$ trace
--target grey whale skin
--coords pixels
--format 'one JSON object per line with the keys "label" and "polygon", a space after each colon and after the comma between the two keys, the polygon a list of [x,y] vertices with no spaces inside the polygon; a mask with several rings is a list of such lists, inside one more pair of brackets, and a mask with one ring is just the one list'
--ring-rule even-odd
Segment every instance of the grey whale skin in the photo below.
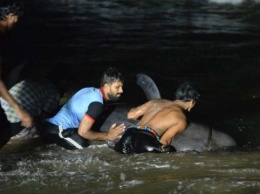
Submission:
{"label": "grey whale skin", "polygon": [[[215,130],[205,125],[198,123],[190,122],[186,130],[180,134],[179,134],[172,140],[171,145],[178,151],[194,151],[201,152],[206,151],[217,150],[223,148],[232,147],[236,146],[236,142],[232,137],[225,133],[220,131]],[[126,127],[137,124],[138,121],[132,120],[127,120],[127,113],[133,106],[128,105],[124,104],[119,104],[111,111],[108,114],[102,122],[98,122],[99,124],[98,129],[103,132],[106,132],[113,123],[125,123]],[[148,76],[144,74],[137,74],[137,83],[143,90],[148,100],[161,98],[160,93],[156,85],[152,79]]]}

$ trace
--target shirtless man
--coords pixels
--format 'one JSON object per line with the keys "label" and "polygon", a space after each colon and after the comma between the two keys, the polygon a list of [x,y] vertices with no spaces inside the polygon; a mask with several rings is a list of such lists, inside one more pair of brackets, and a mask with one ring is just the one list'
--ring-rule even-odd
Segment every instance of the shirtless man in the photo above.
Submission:
{"label": "shirtless man", "polygon": [[[191,110],[199,99],[200,94],[190,83],[186,82],[180,85],[175,94],[175,100],[173,101],[168,100],[164,99],[157,99],[149,101],[137,107],[130,110],[128,114],[128,119],[137,119],[142,117],[137,126],[131,127],[129,133],[127,129],[127,131],[116,145],[114,150],[124,153],[139,153],[147,151],[156,152],[163,152],[173,150],[170,146],[171,142],[177,134],[183,132],[186,128],[188,124],[186,116],[184,111],[191,111]],[[143,133],[150,135],[153,134],[154,138],[147,140]],[[138,142],[133,143],[135,141],[142,141]]]}

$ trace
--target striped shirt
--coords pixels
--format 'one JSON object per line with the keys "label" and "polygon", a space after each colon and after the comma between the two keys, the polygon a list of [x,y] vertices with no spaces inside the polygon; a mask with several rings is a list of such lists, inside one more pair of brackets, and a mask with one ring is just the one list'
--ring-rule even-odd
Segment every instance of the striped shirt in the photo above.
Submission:
{"label": "striped shirt", "polygon": [[[17,101],[21,108],[25,110],[34,118],[38,117],[44,111],[50,114],[54,113],[58,108],[59,104],[60,96],[53,84],[46,80],[38,81],[38,82],[27,80],[23,80],[12,87],[9,91],[13,98]],[[9,122],[14,123],[22,121],[17,115],[14,109],[2,98],[0,98],[1,105],[6,115]]]}

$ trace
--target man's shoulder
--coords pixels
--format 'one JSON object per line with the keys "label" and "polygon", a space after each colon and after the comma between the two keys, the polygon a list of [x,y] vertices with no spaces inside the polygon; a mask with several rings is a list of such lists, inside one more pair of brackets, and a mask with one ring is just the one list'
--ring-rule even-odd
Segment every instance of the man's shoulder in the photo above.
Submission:
{"label": "man's shoulder", "polygon": [[17,91],[22,90],[31,94],[37,93],[38,94],[48,94],[48,96],[53,95],[59,94],[58,93],[58,92],[53,84],[47,80],[36,80],[26,79],[19,82],[10,89],[10,91]]}
{"label": "man's shoulder", "polygon": [[149,102],[158,103],[167,103],[172,102],[170,100],[166,99],[152,99],[154,100],[150,100]]}
{"label": "man's shoulder", "polygon": [[171,104],[171,101],[166,99],[155,99],[151,100],[146,103],[144,103],[148,106],[154,106],[161,107],[162,108],[167,106]]}
{"label": "man's shoulder", "polygon": [[97,97],[101,96],[101,93],[99,89],[94,87],[87,87],[83,88],[79,90],[75,93],[75,96],[89,96],[87,97],[94,96],[99,96]]}
{"label": "man's shoulder", "polygon": [[97,101],[102,103],[103,102],[102,97],[102,95],[99,89],[94,87],[85,87],[87,88],[83,88],[79,90],[73,95],[72,100],[73,101],[81,101],[88,102]]}

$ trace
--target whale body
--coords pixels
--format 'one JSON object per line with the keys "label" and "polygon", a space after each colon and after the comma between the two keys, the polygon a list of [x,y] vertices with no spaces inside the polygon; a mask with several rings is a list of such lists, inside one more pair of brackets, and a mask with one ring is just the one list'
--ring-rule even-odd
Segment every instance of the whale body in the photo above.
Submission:
{"label": "whale body", "polygon": [[[225,133],[211,128],[203,124],[192,122],[191,121],[185,131],[179,134],[172,140],[171,145],[178,151],[197,151],[199,152],[215,150],[223,148],[232,147],[237,145],[235,141],[232,137]],[[131,120],[127,119],[127,114],[133,106],[122,104],[112,108],[112,110],[104,117],[103,121],[97,122],[99,124],[98,128],[103,132],[106,132],[113,123],[125,123],[126,127],[132,126],[137,124],[138,120]],[[137,74],[137,83],[143,90],[148,100],[161,98],[160,93],[156,85],[152,79],[148,76],[144,74]]]}
{"label": "whale body", "polygon": [[[172,140],[171,145],[178,151],[196,151],[200,152],[220,149],[221,148],[231,147],[236,146],[235,140],[230,136],[224,132],[218,131],[200,123],[190,122],[188,126],[185,131],[179,134]],[[125,104],[112,104],[107,106],[107,110],[102,115],[95,123],[92,130],[107,132],[111,125],[115,123],[124,123],[128,127],[138,124],[138,120],[131,120],[127,119],[127,114],[131,108],[135,107],[135,105]],[[160,93],[156,85],[152,79],[148,76],[144,74],[137,74],[137,83],[143,90],[148,100],[157,99],[161,98]],[[25,129],[17,136],[12,138],[20,140],[31,138],[38,137],[37,130],[32,131],[31,129]],[[28,134],[28,130],[31,132]]]}

